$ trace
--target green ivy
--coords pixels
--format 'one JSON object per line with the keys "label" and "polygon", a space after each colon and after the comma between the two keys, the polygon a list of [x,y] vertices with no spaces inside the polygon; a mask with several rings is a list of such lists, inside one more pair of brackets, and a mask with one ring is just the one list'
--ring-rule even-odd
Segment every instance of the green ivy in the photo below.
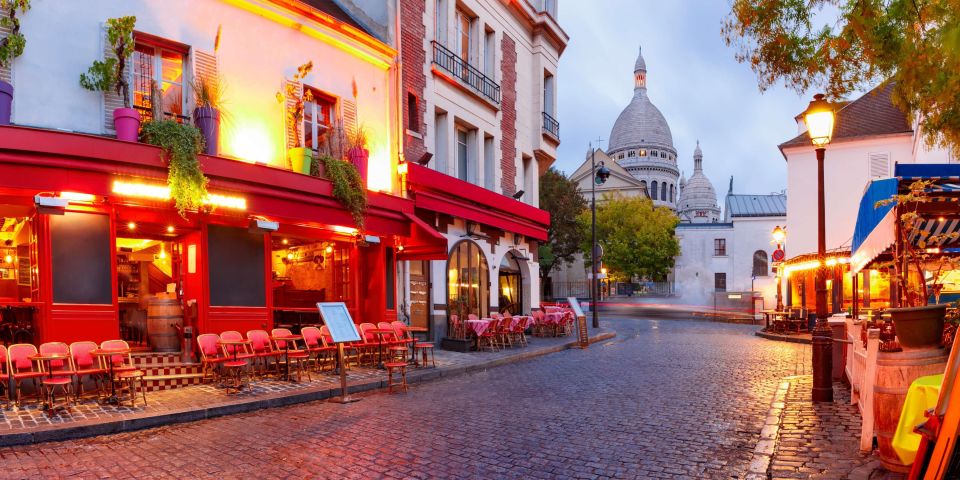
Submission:
{"label": "green ivy", "polygon": [[202,134],[197,128],[171,120],[158,120],[145,123],[142,129],[144,143],[162,147],[164,160],[168,162],[168,185],[179,214],[184,217],[187,210],[198,210],[208,195],[207,188],[208,180],[201,170],[198,155],[204,150],[204,142]]}
{"label": "green ivy", "polygon": [[357,169],[352,163],[327,156],[323,156],[319,159],[324,163],[326,177],[333,182],[333,194],[350,212],[359,230],[363,231],[367,204],[367,195],[365,187]]}
{"label": "green ivy", "polygon": [[26,43],[24,35],[20,31],[20,22],[17,16],[18,9],[21,14],[26,13],[30,8],[29,0],[0,0],[0,26],[6,27],[11,31],[8,35],[0,40],[0,66],[9,67],[14,59],[18,57],[23,53]]}

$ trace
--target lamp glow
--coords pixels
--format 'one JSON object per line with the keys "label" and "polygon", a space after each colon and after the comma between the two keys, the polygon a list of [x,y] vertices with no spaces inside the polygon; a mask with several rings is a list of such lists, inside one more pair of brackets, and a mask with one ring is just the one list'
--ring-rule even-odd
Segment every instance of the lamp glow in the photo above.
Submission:
{"label": "lamp glow", "polygon": [[137,226],[135,222],[131,221],[132,222],[128,222],[127,226],[129,230],[135,230]]}
{"label": "lamp glow", "polygon": [[68,200],[70,202],[93,202],[96,197],[91,194],[86,194],[82,193],[65,191],[60,193],[59,196],[60,198]]}
{"label": "lamp glow", "polygon": [[817,94],[804,113],[804,121],[811,141],[816,148],[822,148],[831,142],[835,121],[835,113],[830,103],[825,100],[823,94]]}
{"label": "lamp glow", "polygon": [[785,230],[780,226],[776,226],[772,233],[773,238],[777,244],[782,244],[785,238]]}
{"label": "lamp glow", "polygon": [[168,233],[174,233],[175,229],[174,226],[170,225],[172,226],[168,226],[166,230],[167,230]]}
{"label": "lamp glow", "polygon": [[332,253],[333,252],[333,248],[332,246],[328,246],[325,248],[325,252],[328,254]]}

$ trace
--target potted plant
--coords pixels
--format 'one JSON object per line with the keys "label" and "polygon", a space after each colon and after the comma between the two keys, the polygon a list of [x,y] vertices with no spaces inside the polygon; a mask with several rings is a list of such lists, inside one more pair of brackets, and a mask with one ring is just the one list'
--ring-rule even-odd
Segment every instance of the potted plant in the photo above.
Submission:
{"label": "potted plant", "polygon": [[[0,26],[9,28],[11,33],[0,41],[0,67],[9,68],[13,60],[22,54],[25,46],[25,38],[20,31],[20,23],[16,12],[24,13],[30,8],[29,0],[0,0]],[[13,93],[13,85],[0,79],[0,125],[9,125],[11,120]]]}
{"label": "potted plant", "polygon": [[117,58],[108,58],[103,61],[96,60],[85,74],[80,74],[80,85],[91,91],[107,92],[113,90],[122,97],[125,107],[115,109],[113,113],[116,136],[119,140],[130,141],[137,141],[141,119],[139,112],[131,107],[131,100],[129,84],[126,75],[126,60],[132,55],[134,47],[133,31],[136,20],[136,16],[127,16],[118,18],[107,19],[107,40]]}
{"label": "potted plant", "polygon": [[[931,293],[938,293],[941,288],[941,274],[945,268],[952,269],[952,261],[948,256],[939,254],[939,249],[928,249],[927,245],[937,245],[944,241],[957,239],[960,234],[955,232],[931,235],[927,237],[919,236],[923,221],[918,212],[919,206],[930,201],[928,190],[935,183],[931,180],[917,180],[910,185],[907,192],[877,202],[876,206],[893,204],[897,216],[896,237],[893,252],[894,279],[898,286],[900,307],[887,309],[890,314],[900,347],[904,350],[919,350],[939,347],[942,343],[947,304],[929,304]],[[925,275],[926,271],[933,271],[929,287]],[[915,237],[920,239],[915,247],[910,241]],[[936,294],[934,302],[940,299]]]}
{"label": "potted plant", "polygon": [[312,69],[312,60],[298,67],[297,72],[290,81],[285,83],[285,93],[277,92],[276,96],[278,101],[285,106],[288,127],[293,133],[295,147],[288,149],[288,157],[293,171],[304,174],[310,175],[313,156],[312,148],[303,146],[303,140],[300,134],[300,126],[303,120],[305,104],[314,100],[312,93],[309,89],[299,89],[297,86]]}
{"label": "potted plant", "polygon": [[223,82],[219,75],[206,75],[195,78],[191,84],[194,95],[196,107],[193,114],[194,124],[203,135],[206,155],[219,155],[219,144],[220,124],[223,99]]}
{"label": "potted plant", "polygon": [[207,188],[208,180],[201,170],[198,155],[204,151],[203,136],[197,127],[179,123],[173,120],[157,119],[144,123],[143,136],[145,143],[162,147],[164,160],[168,163],[168,185],[179,214],[185,218],[186,211],[199,209],[208,195]]}
{"label": "potted plant", "polygon": [[333,194],[347,210],[349,210],[358,229],[363,232],[367,205],[367,191],[355,166],[348,162],[325,155],[320,158],[320,163],[322,163],[327,177],[333,184]]}
{"label": "potted plant", "polygon": [[355,166],[359,173],[364,186],[367,185],[367,177],[369,154],[367,147],[366,149],[367,139],[365,129],[363,125],[359,125],[349,136],[349,143],[350,147],[347,153],[347,157],[351,163]]}

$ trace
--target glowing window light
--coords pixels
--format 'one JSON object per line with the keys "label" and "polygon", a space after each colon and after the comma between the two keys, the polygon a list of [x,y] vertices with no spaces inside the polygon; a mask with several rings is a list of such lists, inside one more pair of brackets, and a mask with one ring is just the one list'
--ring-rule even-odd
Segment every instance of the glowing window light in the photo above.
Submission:
{"label": "glowing window light", "polygon": [[59,194],[59,198],[65,199],[71,202],[92,202],[96,199],[95,195],[82,193],[65,191]]}
{"label": "glowing window light", "polygon": [[205,204],[209,204],[221,207],[242,210],[246,210],[247,206],[245,198],[239,197],[233,197],[216,194],[208,194],[208,197],[202,202]]}

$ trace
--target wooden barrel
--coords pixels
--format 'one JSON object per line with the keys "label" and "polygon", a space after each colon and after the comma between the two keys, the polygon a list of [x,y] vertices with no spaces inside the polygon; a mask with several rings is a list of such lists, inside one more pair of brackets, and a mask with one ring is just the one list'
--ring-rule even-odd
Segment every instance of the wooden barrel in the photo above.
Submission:
{"label": "wooden barrel", "polygon": [[178,299],[158,298],[152,298],[147,304],[147,328],[150,345],[155,351],[164,352],[172,352],[179,351],[180,347],[177,332],[177,326],[182,325],[183,319],[182,308]]}
{"label": "wooden barrel", "polygon": [[874,406],[875,428],[881,462],[885,469],[895,472],[908,473],[911,465],[904,465],[892,447],[892,440],[898,424],[901,412],[909,386],[913,381],[922,376],[944,373],[949,352],[942,348],[899,352],[878,352],[874,393]]}

